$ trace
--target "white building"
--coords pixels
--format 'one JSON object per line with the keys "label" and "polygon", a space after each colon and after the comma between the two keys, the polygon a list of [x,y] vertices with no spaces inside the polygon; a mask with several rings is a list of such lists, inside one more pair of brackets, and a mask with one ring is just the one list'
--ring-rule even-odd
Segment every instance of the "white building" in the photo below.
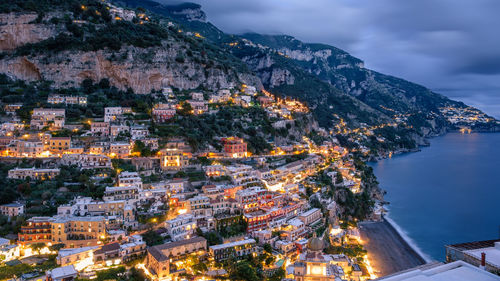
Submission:
{"label": "white building", "polygon": [[34,108],[32,116],[30,125],[32,129],[41,129],[44,127],[49,126],[53,128],[58,129],[63,127],[65,122],[65,109],[40,108]]}
{"label": "white building", "polygon": [[235,165],[231,166],[227,166],[226,170],[232,181],[235,185],[241,185],[248,186],[259,185],[260,181],[259,176],[257,171],[252,168],[254,167],[247,165]]}
{"label": "white building", "polygon": [[285,236],[286,241],[294,242],[295,241],[303,237],[306,233],[306,228],[304,223],[299,219],[296,218],[289,221],[288,221],[287,225],[283,226],[282,230]]}
{"label": "white building", "polygon": [[189,199],[188,209],[193,216],[197,218],[211,216],[212,214],[212,210],[210,204],[210,200],[211,199],[206,196],[202,195],[198,195],[194,197]]}
{"label": "white building", "polygon": [[82,169],[87,169],[108,168],[112,168],[111,158],[105,155],[93,154],[63,154],[61,160],[61,164],[66,165],[76,165]]}
{"label": "white building", "polygon": [[105,107],[104,110],[105,110],[104,115],[104,122],[111,122],[119,120],[124,116],[122,115],[128,113],[132,113],[132,112],[131,108],[127,107]]}
{"label": "white building", "polygon": [[56,259],[58,264],[62,266],[73,265],[76,270],[81,270],[86,267],[93,264],[94,251],[100,247],[94,246],[90,247],[72,248],[60,249],[58,255]]}
{"label": "white building", "polygon": [[406,270],[400,273],[393,274],[387,277],[383,277],[376,280],[385,281],[459,281],[500,281],[500,276],[495,275],[477,267],[471,265],[462,261],[456,261],[449,264],[433,263]]}
{"label": "white building", "polygon": [[184,214],[183,215],[179,215],[175,218],[170,220],[165,221],[165,226],[170,236],[173,241],[178,241],[187,239],[191,238],[195,231],[196,227],[196,222],[192,214]]}
{"label": "white building", "polygon": [[64,281],[73,280],[77,277],[78,273],[73,265],[70,265],[66,266],[60,267],[47,271],[46,275],[47,279],[47,280],[58,281]]}
{"label": "white building", "polygon": [[139,188],[137,189],[142,189],[143,187],[142,179],[141,178],[137,172],[132,172],[124,171],[119,174],[118,179],[118,186],[133,186]]}
{"label": "white building", "polygon": [[140,140],[144,139],[149,135],[149,131],[147,127],[143,126],[133,126],[130,128],[130,132],[132,140]]}
{"label": "white building", "polygon": [[322,215],[321,210],[317,208],[313,208],[299,215],[298,217],[305,225],[310,226],[317,223],[322,219]]}

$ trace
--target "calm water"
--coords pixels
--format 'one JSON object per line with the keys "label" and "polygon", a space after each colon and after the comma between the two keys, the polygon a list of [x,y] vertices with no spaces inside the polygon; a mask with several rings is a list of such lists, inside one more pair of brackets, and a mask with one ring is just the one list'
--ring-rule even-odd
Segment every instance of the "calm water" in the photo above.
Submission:
{"label": "calm water", "polygon": [[451,133],[431,140],[431,145],[420,152],[398,156],[371,164],[382,188],[387,190],[386,200],[390,202],[389,209],[389,217],[396,222],[416,245],[427,255],[434,259],[443,261],[445,257],[444,245],[463,242],[493,239],[499,238],[500,224],[500,133],[492,134],[476,134],[464,135],[457,133]]}

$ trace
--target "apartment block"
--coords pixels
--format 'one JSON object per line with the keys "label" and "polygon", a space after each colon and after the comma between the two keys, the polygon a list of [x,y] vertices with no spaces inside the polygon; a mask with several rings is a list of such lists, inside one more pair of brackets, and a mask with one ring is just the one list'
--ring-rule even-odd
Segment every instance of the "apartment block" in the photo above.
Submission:
{"label": "apartment block", "polygon": [[43,180],[52,179],[56,177],[60,173],[60,169],[58,168],[46,169],[32,167],[34,168],[17,168],[9,170],[7,178],[14,179],[25,179],[29,177],[33,180],[35,179],[38,180]]}

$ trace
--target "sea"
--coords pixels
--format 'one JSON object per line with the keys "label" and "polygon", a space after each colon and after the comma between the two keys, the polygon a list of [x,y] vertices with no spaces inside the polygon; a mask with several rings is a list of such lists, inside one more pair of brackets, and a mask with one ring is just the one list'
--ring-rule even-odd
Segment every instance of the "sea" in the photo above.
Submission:
{"label": "sea", "polygon": [[430,140],[431,145],[418,152],[399,155],[370,164],[373,168],[382,189],[387,191],[385,198],[390,203],[387,207],[388,211],[388,219],[406,240],[412,246],[427,260],[445,261],[445,245],[466,242],[495,239],[500,239],[500,133],[474,133],[470,134],[450,133]]}

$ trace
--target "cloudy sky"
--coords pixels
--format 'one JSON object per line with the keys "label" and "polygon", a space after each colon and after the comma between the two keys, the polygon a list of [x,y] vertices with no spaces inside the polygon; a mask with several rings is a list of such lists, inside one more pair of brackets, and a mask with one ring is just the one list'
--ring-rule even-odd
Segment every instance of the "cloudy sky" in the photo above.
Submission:
{"label": "cloudy sky", "polygon": [[202,5],[210,21],[224,31],[230,33],[254,32],[272,34],[286,34],[294,36],[303,41],[325,43],[344,49],[365,62],[366,67],[422,84],[438,92],[480,108],[490,115],[500,118],[500,15],[500,0],[356,0],[190,0]]}

